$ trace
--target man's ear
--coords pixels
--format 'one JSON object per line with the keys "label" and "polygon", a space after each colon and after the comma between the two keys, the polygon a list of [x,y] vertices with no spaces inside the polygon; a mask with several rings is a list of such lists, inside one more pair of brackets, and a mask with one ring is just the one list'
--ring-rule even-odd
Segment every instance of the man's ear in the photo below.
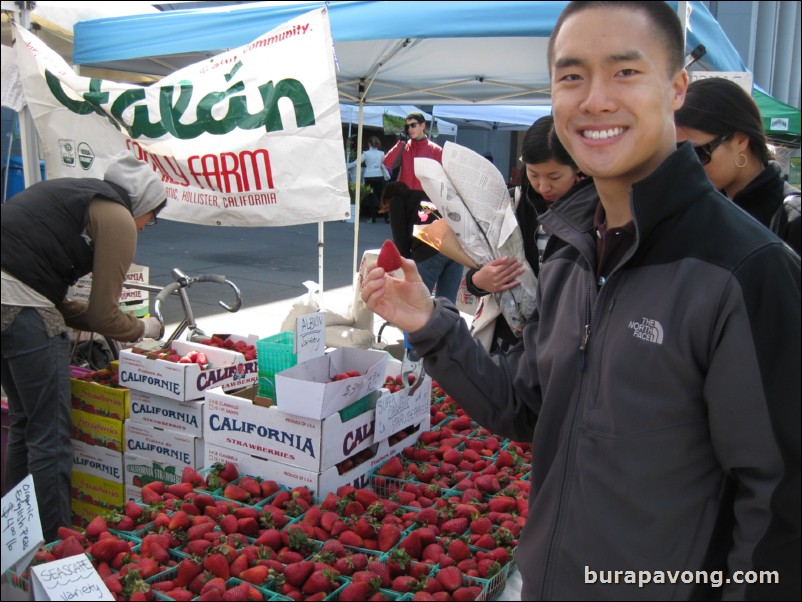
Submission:
{"label": "man's ear", "polygon": [[672,79],[672,88],[673,92],[672,107],[674,111],[678,110],[684,103],[689,81],[688,75],[686,69],[679,69],[674,75]]}

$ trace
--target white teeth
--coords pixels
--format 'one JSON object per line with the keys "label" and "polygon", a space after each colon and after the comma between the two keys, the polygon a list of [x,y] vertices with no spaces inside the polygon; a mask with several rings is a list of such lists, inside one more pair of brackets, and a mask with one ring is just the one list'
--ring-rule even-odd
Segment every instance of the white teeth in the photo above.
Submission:
{"label": "white teeth", "polygon": [[623,133],[624,129],[619,127],[606,130],[586,130],[583,132],[583,136],[590,139],[597,140],[602,140],[619,135]]}

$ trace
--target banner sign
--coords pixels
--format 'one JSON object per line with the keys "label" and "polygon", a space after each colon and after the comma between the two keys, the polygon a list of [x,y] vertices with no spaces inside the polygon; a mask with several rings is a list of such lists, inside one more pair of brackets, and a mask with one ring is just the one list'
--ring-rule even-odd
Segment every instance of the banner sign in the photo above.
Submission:
{"label": "banner sign", "polygon": [[23,88],[43,146],[48,177],[103,177],[109,158],[126,148],[162,175],[169,203],[159,217],[197,224],[229,226],[280,226],[346,219],[350,208],[332,41],[327,8],[321,8],[286,23],[248,44],[187,67],[147,87],[78,76],[60,57],[29,32],[17,25],[16,51]]}

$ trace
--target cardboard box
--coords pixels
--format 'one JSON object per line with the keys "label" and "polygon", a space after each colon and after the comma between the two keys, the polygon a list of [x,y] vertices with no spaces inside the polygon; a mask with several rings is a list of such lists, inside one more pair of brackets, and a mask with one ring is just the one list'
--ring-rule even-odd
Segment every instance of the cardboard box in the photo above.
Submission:
{"label": "cardboard box", "polygon": [[203,439],[187,434],[139,423],[129,420],[125,425],[125,453],[143,456],[164,463],[171,464],[188,465],[196,468],[203,465],[204,455],[204,444]]}
{"label": "cardboard box", "polygon": [[346,421],[338,412],[322,420],[301,417],[281,412],[270,399],[258,396],[256,386],[233,393],[226,393],[219,387],[206,392],[206,406],[203,435],[206,443],[263,456],[279,462],[317,472],[325,470],[355,453],[372,445],[374,441],[375,404],[382,392],[376,391],[366,405],[368,410]]}
{"label": "cardboard box", "polygon": [[73,471],[81,472],[121,484],[124,480],[123,465],[123,454],[105,447],[87,444],[73,439]]}
{"label": "cardboard box", "polygon": [[174,341],[171,346],[178,354],[183,356],[193,350],[204,351],[212,367],[205,369],[200,364],[176,363],[158,359],[150,359],[129,349],[120,351],[120,385],[180,401],[200,399],[208,388],[221,386],[227,389],[243,387],[258,382],[257,360],[245,361],[243,354],[219,348],[183,341]]}
{"label": "cardboard box", "polygon": [[82,502],[99,506],[106,509],[115,507],[125,502],[124,493],[124,484],[121,482],[115,482],[82,472],[73,470],[71,475],[72,483],[72,498]]}
{"label": "cardboard box", "polygon": [[136,491],[135,500],[140,497],[140,490],[142,486],[154,481],[161,481],[168,485],[180,483],[185,464],[176,461],[166,462],[133,453],[126,453],[123,460],[124,478],[126,489],[126,499],[129,499],[128,493],[131,489]]}
{"label": "cardboard box", "polygon": [[72,498],[71,503],[71,511],[72,525],[84,530],[90,522],[97,516],[107,513],[109,509]]}
{"label": "cardboard box", "polygon": [[[277,406],[281,411],[298,416],[319,420],[330,416],[381,387],[384,383],[387,355],[382,351],[348,348],[339,348],[320,357],[308,360],[276,374],[276,388]],[[334,375],[356,369],[363,375],[329,383]]]}
{"label": "cardboard box", "polygon": [[[85,381],[74,377],[70,379],[71,401],[72,408],[94,414],[118,420],[126,420],[129,415],[129,389],[104,386],[95,382]],[[71,369],[75,376],[80,369],[73,367]]]}
{"label": "cardboard box", "polygon": [[201,400],[187,401],[179,401],[137,390],[130,390],[130,400],[129,421],[167,429],[199,437],[203,435],[203,417],[205,401]]}
{"label": "cardboard box", "polygon": [[123,440],[124,430],[124,421],[72,409],[71,413],[72,419],[72,439],[88,444],[106,447],[117,452],[122,452],[124,448]]}
{"label": "cardboard box", "polygon": [[[68,291],[68,297],[75,300],[88,301],[90,296],[92,283],[92,274],[90,273],[80,278]],[[141,284],[147,284],[149,276],[149,267],[135,264],[131,264],[124,280]],[[146,306],[149,298],[149,291],[143,291],[123,288],[120,298],[120,302],[145,301]]]}
{"label": "cardboard box", "polygon": [[206,446],[206,467],[216,463],[234,462],[240,473],[274,480],[281,485],[291,488],[298,486],[305,486],[312,490],[317,498],[321,498],[345,484],[351,484],[358,488],[370,486],[369,471],[398,453],[405,447],[413,444],[419,437],[421,432],[427,430],[429,425],[427,417],[414,433],[392,445],[386,440],[375,444],[371,447],[376,451],[372,457],[343,474],[334,466],[322,472],[310,471],[239,450],[230,449],[209,443]]}

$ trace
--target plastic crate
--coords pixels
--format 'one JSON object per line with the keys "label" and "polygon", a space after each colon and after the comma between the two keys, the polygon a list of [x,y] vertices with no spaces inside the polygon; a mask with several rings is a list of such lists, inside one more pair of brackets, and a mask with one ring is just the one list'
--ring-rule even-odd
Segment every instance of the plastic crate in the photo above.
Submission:
{"label": "plastic crate", "polygon": [[297,354],[293,351],[295,336],[294,332],[284,332],[256,341],[259,382],[258,391],[260,396],[275,398],[275,374],[296,365],[297,361]]}

